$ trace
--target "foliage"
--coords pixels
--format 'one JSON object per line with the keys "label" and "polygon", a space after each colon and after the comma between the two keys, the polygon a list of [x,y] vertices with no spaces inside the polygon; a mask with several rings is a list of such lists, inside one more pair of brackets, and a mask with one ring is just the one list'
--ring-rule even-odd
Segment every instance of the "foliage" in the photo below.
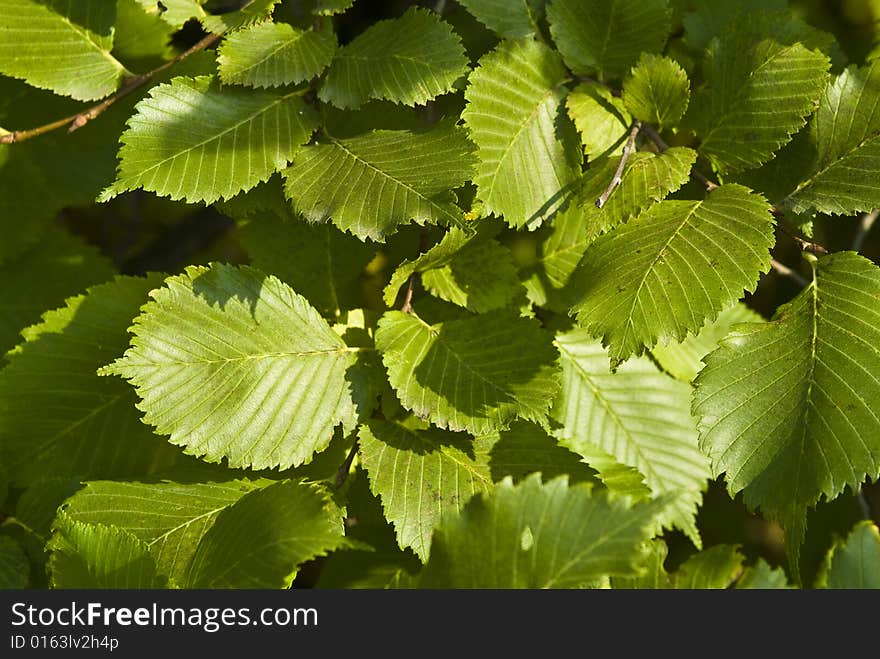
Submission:
{"label": "foliage", "polygon": [[[879,496],[880,456],[880,232],[870,230],[880,203],[880,65],[873,46],[880,21],[860,26],[864,44],[848,39],[847,27],[800,0],[460,0],[456,2],[117,0],[0,0],[0,588],[584,588],[659,589],[880,588]],[[861,521],[835,512],[845,505],[865,511]]]}

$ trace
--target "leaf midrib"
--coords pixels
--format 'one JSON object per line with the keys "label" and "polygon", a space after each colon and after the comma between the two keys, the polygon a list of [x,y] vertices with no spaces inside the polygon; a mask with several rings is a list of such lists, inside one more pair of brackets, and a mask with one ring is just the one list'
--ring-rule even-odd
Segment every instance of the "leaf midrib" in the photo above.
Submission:
{"label": "leaf midrib", "polygon": [[331,136],[328,136],[332,144],[341,150],[355,161],[372,170],[381,176],[391,181],[395,184],[405,189],[439,211],[451,220],[453,224],[460,224],[460,218],[432,199],[403,181],[395,177],[386,171],[379,168],[352,151],[340,140]]}

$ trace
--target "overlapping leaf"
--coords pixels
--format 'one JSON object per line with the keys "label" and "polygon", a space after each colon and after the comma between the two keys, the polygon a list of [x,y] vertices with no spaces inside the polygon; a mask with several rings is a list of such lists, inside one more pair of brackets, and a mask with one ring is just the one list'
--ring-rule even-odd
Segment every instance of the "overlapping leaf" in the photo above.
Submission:
{"label": "overlapping leaf", "polygon": [[651,351],[653,357],[662,368],[675,377],[686,382],[692,381],[703,367],[703,358],[718,347],[719,342],[730,333],[734,325],[741,323],[754,323],[764,321],[761,316],[740,302],[722,311],[715,320],[706,324],[695,334],[689,333],[684,341],[666,344],[657,344]]}
{"label": "overlapping leaf", "polygon": [[563,375],[563,386],[551,414],[562,426],[556,433],[564,446],[590,460],[590,453],[597,447],[620,463],[634,468],[641,474],[654,497],[672,492],[677,495],[663,516],[663,522],[681,528],[699,547],[701,542],[694,518],[710,474],[708,462],[698,449],[695,421],[690,414],[690,387],[661,373],[647,357],[627,361],[614,373],[609,372],[609,360],[606,350],[582,329],[557,335],[556,342],[560,352]]}
{"label": "overlapping leaf", "polygon": [[351,235],[345,234],[331,224],[312,225],[294,217],[282,218],[271,212],[261,212],[250,216],[239,223],[238,235],[254,266],[272,273],[306,298],[318,310],[334,315],[359,306],[361,291],[361,275],[364,268],[374,256],[374,249]]}
{"label": "overlapping leaf", "polygon": [[146,278],[125,277],[90,289],[88,294],[69,299],[66,306],[45,314],[43,322],[24,331],[26,341],[9,359],[9,365],[0,372],[0,429],[2,460],[15,484],[26,485],[46,477],[111,478],[143,477],[167,468],[177,460],[179,452],[155,436],[140,422],[133,393],[124,383],[97,377],[96,370],[124,350],[127,343],[126,329],[146,299],[148,291],[160,283],[160,276]]}
{"label": "overlapping leaf", "polygon": [[662,502],[640,503],[631,506],[622,500],[611,500],[593,491],[587,484],[569,485],[564,476],[543,484],[538,474],[515,485],[508,479],[497,484],[492,494],[476,496],[460,514],[445,516],[434,535],[431,556],[420,581],[420,587],[463,588],[576,588],[604,575],[635,575],[643,552],[642,543],[648,539],[655,515],[662,509]]}
{"label": "overlapping leaf", "polygon": [[524,291],[519,281],[510,251],[501,245],[486,232],[472,233],[453,227],[435,247],[411,261],[406,261],[397,268],[384,292],[384,298],[389,307],[393,305],[400,289],[414,273],[421,273],[424,286],[436,296],[478,313],[505,307],[512,304]]}
{"label": "overlapping leaf", "polygon": [[665,43],[670,27],[670,13],[667,0],[550,0],[547,9],[547,16],[553,38],[568,67],[577,75],[589,75],[596,74],[608,78],[620,78],[634,64],[642,52],[659,52]]}
{"label": "overlapping leaf", "polygon": [[138,0],[145,10],[151,13],[156,13],[165,21],[176,28],[180,28],[191,18],[202,18],[207,15],[202,5],[206,0]]}
{"label": "overlapping leaf", "polygon": [[717,545],[689,557],[681,566],[676,573],[672,575],[673,586],[677,589],[724,589],[730,587],[742,572],[742,565],[744,558],[736,546],[728,545]]}
{"label": "overlapping leaf", "polygon": [[202,538],[212,526],[220,512],[238,501],[244,494],[270,484],[266,481],[229,480],[206,483],[180,483],[172,482],[150,483],[97,481],[87,483],[84,488],[69,499],[65,507],[66,515],[74,522],[90,526],[101,525],[127,530],[146,545],[157,566],[157,573],[168,577],[179,584],[184,583],[190,562]]}
{"label": "overlapping leaf", "polygon": [[880,61],[876,61],[864,68],[849,68],[834,80],[827,88],[820,101],[819,108],[811,121],[809,137],[815,156],[809,176],[789,195],[786,202],[795,213],[817,212],[843,214],[872,210],[880,205],[880,193],[876,184],[880,168],[880,109]]}
{"label": "overlapping leaf", "polygon": [[275,7],[282,0],[249,0],[239,9],[219,14],[209,14],[202,17],[200,22],[206,31],[220,34],[230,31],[239,30],[268,19]]}
{"label": "overlapping leaf", "polygon": [[349,231],[362,238],[383,241],[401,225],[412,220],[419,224],[432,223],[460,224],[463,214],[456,204],[452,189],[463,185],[473,173],[472,146],[463,130],[445,123],[426,132],[379,130],[345,140],[327,136],[314,145],[300,150],[292,166],[284,171],[285,191],[297,211],[312,222],[331,220],[342,230]]}
{"label": "overlapping leaf", "polygon": [[830,589],[880,589],[880,530],[869,520],[858,523],[845,541],[837,543],[829,553],[827,571],[820,585]]}
{"label": "overlapping leaf", "polygon": [[729,184],[712,191],[704,201],[664,201],[651,207],[634,220],[600,237],[589,248],[575,274],[577,297],[573,310],[581,325],[602,338],[614,363],[662,342],[683,340],[688,331],[695,331],[742,295],[743,290],[753,290],[761,273],[769,269],[769,249],[773,243],[773,220],[766,200],[741,186]]}
{"label": "overlapping leaf", "polygon": [[51,555],[49,560],[50,584],[52,588],[133,589],[157,588],[166,584],[157,574],[155,559],[150,555],[148,546],[129,531],[114,527],[97,524],[89,525],[70,519],[65,513],[61,513],[56,521],[55,534],[48,545]]}
{"label": "overlapping leaf", "polygon": [[25,80],[31,85],[85,101],[100,99],[115,91],[126,70],[111,54],[116,3],[103,0],[79,0],[72,2],[25,0],[0,0],[0,73]]}
{"label": "overlapping leaf", "polygon": [[155,86],[147,97],[136,105],[136,114],[128,120],[128,129],[122,134],[117,181],[100,196],[105,201],[125,191],[140,188],[177,200],[213,202],[252,188],[288,163],[299,146],[309,140],[317,121],[313,110],[302,101],[301,92],[281,93],[221,87],[212,77],[202,76],[197,78],[177,77],[171,83]]}
{"label": "overlapping leaf", "polygon": [[697,378],[693,410],[699,421],[701,448],[710,457],[714,474],[725,473],[730,493],[744,491],[745,502],[781,522],[786,531],[787,548],[796,573],[799,547],[804,537],[806,510],[822,497],[835,498],[847,485],[857,489],[866,476],[876,478],[880,473],[880,361],[880,270],[869,261],[853,253],[840,253],[820,259],[814,267],[814,280],[796,299],[778,310],[773,322],[738,328],[722,341],[720,347],[705,358],[706,366]]}
{"label": "overlapping leaf", "polygon": [[632,120],[621,98],[615,97],[605,85],[592,82],[582,82],[566,98],[566,106],[568,113],[580,133],[585,155],[590,161],[604,155],[617,155],[622,151]]}
{"label": "overlapping leaf", "polygon": [[319,74],[329,65],[337,47],[336,37],[329,25],[326,29],[303,31],[285,23],[266,22],[231,34],[223,41],[218,52],[219,77],[226,83],[247,85],[254,87],[275,87],[305,81]]}
{"label": "overlapping leaf", "polygon": [[190,454],[216,461],[226,458],[230,467],[287,467],[308,462],[314,453],[329,445],[335,425],[355,423],[359,404],[366,404],[353,384],[359,376],[358,348],[348,348],[306,300],[277,279],[248,267],[216,265],[211,268],[189,266],[185,274],[167,279],[164,287],[152,293],[153,301],[145,306],[133,327],[132,348],[101,373],[121,375],[132,382],[142,400],[138,407],[145,412],[144,421]]}
{"label": "overlapping leaf", "polygon": [[424,9],[412,7],[399,19],[376,22],[352,41],[338,51],[319,93],[320,99],[342,108],[357,107],[371,99],[384,99],[407,105],[423,104],[441,94],[451,91],[454,83],[467,71],[467,59],[459,38],[448,25],[435,14]]}
{"label": "overlapping leaf", "polygon": [[539,21],[543,17],[546,0],[460,0],[459,4],[463,6],[482,23],[501,37],[518,38],[540,33]]}
{"label": "overlapping leaf", "polygon": [[212,525],[202,538],[192,558],[183,586],[189,588],[289,588],[301,564],[345,544],[341,510],[329,501],[326,493],[316,486],[298,481],[282,481],[246,494],[233,504],[218,513]]}
{"label": "overlapping leaf", "polygon": [[555,357],[550,335],[544,332],[534,320],[519,317],[515,311],[504,310],[430,325],[415,315],[394,311],[386,313],[380,321],[375,340],[388,370],[389,379],[404,406],[440,427],[481,434],[507,426],[515,417],[544,422],[553,396],[557,389]]}
{"label": "overlapping leaf", "polygon": [[694,95],[687,119],[701,139],[700,153],[708,157],[719,172],[727,173],[755,167],[765,162],[801,128],[814,108],[826,85],[829,60],[818,48],[817,39],[802,25],[785,14],[759,14],[739,18],[709,49],[704,67],[706,82]]}
{"label": "overlapping leaf", "polygon": [[665,197],[687,181],[696,153],[688,148],[674,147],[661,154],[636,153],[631,156],[622,174],[621,181],[600,210],[594,202],[604,191],[612,179],[619,164],[619,157],[597,161],[585,175],[568,206],[557,214],[549,234],[541,240],[540,251],[536,260],[525,264],[521,270],[530,298],[538,305],[549,304],[553,309],[564,310],[564,290],[587,248],[599,235],[636,216],[640,211]]}
{"label": "overlapping leaf", "polygon": [[402,424],[383,421],[372,421],[361,427],[359,435],[360,456],[369,476],[372,491],[381,498],[385,517],[394,524],[400,547],[411,547],[423,562],[428,559],[432,533],[444,510],[450,507],[459,511],[475,493],[490,491],[492,484],[488,456],[482,446],[466,435],[432,428],[408,427]]}
{"label": "overlapping leaf", "polygon": [[567,74],[558,56],[546,46],[533,40],[503,42],[496,50],[481,58],[479,66],[470,77],[465,96],[468,104],[462,116],[478,149],[479,164],[474,182],[477,186],[477,199],[483,203],[486,212],[501,216],[512,226],[533,228],[561,205],[564,189],[574,181],[579,170],[580,154],[571,131],[558,134],[558,114],[564,95],[561,85]]}
{"label": "overlapping leaf", "polygon": [[52,226],[43,234],[39,244],[0,266],[0,354],[4,353],[20,341],[19,332],[28,325],[38,322],[42,312],[63,304],[65,298],[83,291],[86,287],[110,279],[113,273],[112,265],[92,247],[61,229]]}

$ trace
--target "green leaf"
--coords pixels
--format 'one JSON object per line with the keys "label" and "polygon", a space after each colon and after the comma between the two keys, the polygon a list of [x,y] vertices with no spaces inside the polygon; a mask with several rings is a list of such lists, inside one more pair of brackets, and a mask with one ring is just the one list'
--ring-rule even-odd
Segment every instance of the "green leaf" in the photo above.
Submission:
{"label": "green leaf", "polygon": [[89,525],[72,520],[63,511],[56,520],[55,533],[48,545],[51,552],[49,561],[50,587],[58,589],[72,588],[77,589],[138,589],[159,588],[165,585],[157,574],[156,563],[145,543],[128,531],[116,527],[101,525]]}
{"label": "green leaf", "polygon": [[717,188],[702,201],[664,201],[652,206],[637,218],[600,237],[588,249],[574,277],[579,298],[572,309],[581,325],[603,339],[614,364],[661,342],[682,341],[688,331],[695,331],[742,295],[743,290],[753,291],[761,273],[769,270],[769,249],[773,243],[773,218],[764,198],[739,185],[729,184]]}
{"label": "green leaf", "polygon": [[568,67],[577,75],[599,74],[600,78],[620,78],[634,64],[642,52],[659,52],[663,47],[670,30],[670,12],[667,6],[667,0],[550,0],[547,9],[547,16],[553,38]]}
{"label": "green leaf", "polygon": [[282,481],[245,495],[218,514],[213,524],[203,537],[192,559],[184,584],[185,588],[289,588],[301,564],[337,548],[345,542],[341,510],[329,501],[326,493],[317,486],[297,481]]}
{"label": "green leaf", "polygon": [[142,400],[137,407],[146,413],[142,420],[188,453],[215,463],[226,457],[230,467],[285,468],[310,461],[314,453],[328,447],[336,425],[355,421],[357,413],[352,382],[358,372],[358,348],[348,348],[307,301],[273,276],[267,276],[252,268],[215,264],[210,268],[189,266],[183,275],[167,278],[163,287],[150,293],[154,300],[143,307],[132,328],[132,345],[121,358],[102,370],[102,374],[117,374],[131,381]]}
{"label": "green leaf", "polygon": [[531,422],[514,421],[509,428],[490,435],[487,440],[491,443],[489,464],[493,481],[499,481],[509,475],[516,484],[531,474],[540,472],[545,480],[549,480],[564,475],[568,476],[570,482],[596,482],[595,473],[581,459],[578,455],[562,446],[541,427]]}
{"label": "green leaf", "polygon": [[698,548],[702,543],[694,520],[710,475],[708,462],[698,449],[695,422],[690,413],[690,387],[660,372],[648,358],[628,360],[614,373],[609,372],[609,359],[606,350],[582,329],[556,336],[563,372],[563,385],[551,415],[562,427],[555,433],[563,446],[581,455],[589,462],[590,453],[597,447],[620,463],[634,468],[642,475],[653,496],[675,493],[676,497],[663,515],[662,523],[682,529]]}
{"label": "green leaf", "polygon": [[699,50],[705,48],[714,37],[723,33],[730,24],[743,15],[762,11],[787,10],[787,0],[726,0],[722,3],[715,0],[689,0],[688,3],[694,11],[685,14],[682,21],[685,28],[685,41],[692,47]]}
{"label": "green leaf", "polygon": [[428,560],[432,533],[444,510],[449,507],[459,511],[474,494],[489,491],[492,486],[487,454],[480,450],[480,445],[466,435],[432,428],[410,428],[395,422],[371,421],[360,429],[359,437],[361,458],[369,476],[372,491],[381,498],[385,517],[394,524],[400,548],[410,547],[423,562]]}
{"label": "green leaf", "polygon": [[115,91],[126,70],[111,54],[116,3],[105,0],[80,0],[76,2],[23,0],[0,0],[0,73],[24,80],[33,86],[84,101],[97,100]]}
{"label": "green leaf", "polygon": [[689,125],[701,139],[700,153],[709,159],[717,171],[723,174],[755,167],[764,163],[804,125],[807,117],[813,110],[828,81],[829,60],[803,31],[803,25],[786,14],[756,14],[738,19],[709,49],[704,66],[705,83],[694,95],[687,118]]}
{"label": "green leaf", "polygon": [[384,298],[387,305],[392,307],[400,289],[414,273],[421,273],[424,286],[434,295],[475,312],[480,313],[512,305],[524,291],[519,281],[511,252],[492,238],[489,232],[472,233],[453,227],[438,244],[412,261],[406,261],[397,268],[384,292]]}
{"label": "green leaf", "polygon": [[814,264],[814,281],[790,303],[779,308],[772,322],[738,328],[722,341],[719,348],[705,358],[706,366],[697,377],[693,408],[699,422],[701,449],[711,458],[714,475],[725,473],[730,494],[744,490],[744,501],[780,522],[786,531],[786,545],[796,577],[799,548],[804,536],[807,510],[823,496],[830,501],[847,487],[858,488],[866,475],[875,478],[880,474],[880,387],[875,374],[880,372],[880,275],[877,266],[856,254],[847,252],[828,256]]}
{"label": "green leaf", "polygon": [[270,211],[251,215],[239,223],[238,235],[254,266],[264,271],[272,273],[304,297],[320,311],[334,315],[359,306],[361,294],[361,274],[374,255],[374,248],[328,224],[311,225],[295,217],[283,219]]}
{"label": "green leaf", "polygon": [[672,577],[673,584],[675,589],[724,589],[730,587],[741,573],[744,557],[739,551],[737,546],[727,545],[717,545],[694,555],[687,559]]}
{"label": "green leaf", "polygon": [[686,382],[691,382],[703,367],[703,358],[718,347],[719,343],[729,334],[734,326],[739,323],[753,323],[764,322],[762,317],[741,303],[737,303],[720,312],[715,320],[708,322],[695,334],[689,332],[684,341],[665,344],[657,344],[651,351],[652,356],[663,369],[676,378]]}
{"label": "green leaf", "polygon": [[677,62],[666,57],[647,54],[643,54],[629,76],[624,80],[622,98],[629,113],[637,119],[655,125],[661,129],[675,126],[685,113],[688,105],[690,93],[690,85],[687,75]]}
{"label": "green leaf", "polygon": [[446,515],[434,534],[431,556],[421,578],[420,587],[461,588],[569,588],[581,586],[604,575],[635,575],[642,554],[641,543],[648,539],[651,526],[663,503],[629,504],[622,500],[609,500],[585,484],[569,485],[564,476],[543,484],[538,474],[515,485],[508,478],[498,484],[491,495],[476,496],[459,515]]}
{"label": "green leaf", "polygon": [[330,64],[337,47],[336,36],[331,29],[302,31],[286,23],[265,22],[244,30],[235,32],[226,37],[218,51],[219,76],[224,83],[245,85],[253,87],[273,87],[302,82],[318,75]]}
{"label": "green leaf", "polygon": [[117,0],[113,54],[135,70],[147,70],[173,57],[174,53],[170,43],[174,28],[160,18],[158,12],[152,13],[147,12],[138,0]]}
{"label": "green leaf", "polygon": [[218,34],[245,28],[257,22],[268,20],[273,10],[280,0],[251,0],[243,5],[241,9],[216,15],[211,14],[203,16],[201,20],[202,25],[206,31]]}
{"label": "green leaf", "polygon": [[581,136],[585,156],[590,160],[594,160],[604,155],[619,155],[622,151],[632,120],[622,99],[614,96],[606,86],[593,82],[582,82],[567,96],[566,105],[568,113]]}
{"label": "green leaf", "polygon": [[176,28],[180,28],[191,18],[201,18],[207,15],[202,5],[206,0],[137,0],[149,13],[155,13],[170,25]]}
{"label": "green leaf", "polygon": [[379,130],[348,139],[338,139],[328,135],[315,145],[300,150],[292,166],[284,171],[285,192],[297,211],[311,222],[333,221],[336,226],[361,238],[383,241],[403,224],[411,220],[419,224],[434,223],[461,224],[462,212],[455,204],[455,196],[451,190],[464,184],[473,173],[472,147],[464,130],[445,123],[426,132]]}
{"label": "green leaf", "polygon": [[459,0],[459,4],[463,5],[474,17],[495,33],[504,38],[518,38],[540,33],[539,21],[543,17],[546,0]]}
{"label": "green leaf", "polygon": [[544,423],[557,386],[555,356],[550,335],[544,332],[534,320],[522,318],[513,310],[503,310],[430,325],[414,314],[392,311],[382,316],[376,334],[376,346],[381,352],[391,382],[405,408],[443,428],[480,435],[505,427],[516,417]]}
{"label": "green leaf", "polygon": [[0,536],[0,589],[4,590],[21,589],[28,587],[30,579],[28,558],[20,544],[9,536]]}
{"label": "green leaf", "polygon": [[88,525],[105,525],[127,530],[147,546],[157,565],[157,572],[178,583],[184,583],[189,564],[203,536],[211,528],[220,512],[239,500],[246,493],[267,485],[266,481],[229,480],[209,483],[178,483],[174,482],[148,483],[96,481],[87,483],[84,488],[68,500],[64,510],[71,520]]}
{"label": "green leaf", "polygon": [[564,290],[588,246],[601,234],[633,218],[641,211],[676,190],[687,181],[696,153],[688,148],[674,147],[661,154],[635,153],[630,157],[621,177],[621,183],[617,186],[601,209],[597,208],[595,201],[603,193],[614,176],[620,157],[598,160],[586,173],[568,206],[556,215],[549,234],[541,241],[538,259],[527,264],[521,272],[531,300],[537,304],[561,311],[567,310]]}
{"label": "green leaf", "polygon": [[575,180],[580,164],[579,149],[569,134],[557,135],[558,115],[565,91],[562,86],[567,74],[558,56],[546,46],[536,40],[503,42],[496,50],[481,58],[479,67],[471,74],[465,96],[468,104],[462,116],[478,149],[479,164],[474,181],[477,187],[477,199],[485,205],[485,212],[501,216],[512,226],[534,228],[561,205],[564,189]]}
{"label": "green leaf", "polygon": [[222,87],[212,77],[202,76],[195,78],[180,77],[151,89],[148,97],[136,104],[136,114],[129,119],[128,128],[120,137],[119,164],[116,182],[101,194],[100,201],[106,201],[125,191],[141,188],[175,200],[210,203],[253,187],[287,164],[298,147],[308,141],[317,123],[315,112],[301,99],[301,92],[280,93]]}
{"label": "green leaf", "polygon": [[124,383],[97,377],[96,370],[119,354],[127,344],[126,329],[146,299],[148,291],[162,281],[155,275],[148,278],[120,277],[111,282],[89,289],[87,294],[69,299],[65,307],[46,313],[42,322],[23,331],[26,341],[9,356],[9,364],[0,374],[0,454],[14,484],[27,485],[47,477],[102,478],[143,477],[166,469],[178,460],[179,452],[154,436],[139,420],[132,391]]}
{"label": "green leaf", "polygon": [[319,93],[319,99],[342,108],[357,107],[371,99],[384,99],[407,105],[423,104],[439,95],[452,91],[454,83],[467,72],[467,60],[461,41],[452,28],[435,14],[422,8],[412,7],[399,19],[378,21],[337,52]]}
{"label": "green leaf", "polygon": [[790,588],[787,577],[783,569],[779,568],[772,568],[764,559],[759,558],[755,565],[747,568],[736,582],[736,589],[785,589]]}
{"label": "green leaf", "polygon": [[818,212],[847,215],[857,212],[869,212],[880,205],[880,195],[877,191],[876,182],[880,167],[880,115],[875,110],[880,98],[880,61],[876,61],[864,68],[849,67],[829,85],[820,101],[818,110],[811,121],[809,137],[815,153],[809,176],[784,200],[794,213]]}
{"label": "green leaf", "polygon": [[827,577],[822,586],[831,589],[880,589],[880,532],[875,524],[868,519],[856,525],[844,542],[839,542],[829,551]]}
{"label": "green leaf", "polygon": [[29,152],[22,150],[22,145],[0,145],[0,231],[4,237],[0,244],[0,265],[31,247],[44,235],[61,206],[57,194],[48,194],[54,191],[44,170]]}
{"label": "green leaf", "polygon": [[670,577],[665,569],[664,564],[668,554],[668,548],[665,542],[659,538],[647,543],[646,555],[641,564],[643,571],[640,575],[633,577],[611,577],[611,586],[615,589],[651,589],[656,590],[672,588]]}
{"label": "green leaf", "polygon": [[354,4],[354,0],[315,0],[314,14],[322,16],[329,16],[342,13],[346,11]]}
{"label": "green leaf", "polygon": [[80,239],[53,225],[42,235],[39,244],[0,266],[0,354],[4,353],[20,341],[19,332],[28,325],[39,322],[41,313],[64,303],[65,298],[112,277],[113,269],[109,261],[99,254],[97,250]]}

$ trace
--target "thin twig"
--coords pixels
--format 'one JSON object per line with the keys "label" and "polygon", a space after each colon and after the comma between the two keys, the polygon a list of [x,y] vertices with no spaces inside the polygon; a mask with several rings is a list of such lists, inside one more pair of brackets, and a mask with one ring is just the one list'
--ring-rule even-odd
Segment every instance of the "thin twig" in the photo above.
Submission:
{"label": "thin twig", "polygon": [[[646,124],[642,129],[650,141],[653,142],[660,152],[664,152],[670,148],[653,126]],[[719,186],[695,168],[692,168],[690,175],[695,179],[705,186],[706,190],[709,192],[719,187]]]}
{"label": "thin twig", "polygon": [[783,220],[783,211],[775,207],[772,210],[773,214],[781,220],[777,224],[781,231],[796,243],[804,251],[819,255],[824,255],[829,253],[828,249],[821,244],[809,241],[795,233],[793,229],[788,226]]}
{"label": "thin twig", "polygon": [[350,472],[352,464],[357,453],[359,445],[356,439],[345,460],[338,470],[336,476],[334,484],[335,489],[340,489],[345,482]]}
{"label": "thin twig", "polygon": [[869,520],[873,520],[873,517],[871,507],[864,493],[864,490],[860,488],[857,490],[856,495],[861,511],[863,519]]}
{"label": "thin twig", "polygon": [[869,232],[880,214],[880,210],[876,209],[861,216],[857,229],[852,241],[851,248],[854,251],[860,251]]}
{"label": "thin twig", "polygon": [[770,264],[773,270],[782,275],[790,278],[801,286],[806,287],[809,283],[806,279],[796,272],[780,262],[772,258]]}
{"label": "thin twig", "polygon": [[407,287],[403,303],[400,310],[405,313],[409,314],[412,313],[412,301],[414,289],[415,273],[412,273],[408,279]]}
{"label": "thin twig", "polygon": [[624,147],[620,161],[613,177],[607,188],[595,202],[596,207],[600,209],[604,206],[611,194],[622,181],[622,174],[627,161],[634,148],[636,138],[642,126],[641,121],[636,120],[633,125],[626,143]]}
{"label": "thin twig", "polygon": [[187,50],[171,60],[148,72],[129,78],[121,89],[99,103],[78,113],[35,128],[11,132],[0,136],[0,144],[11,144],[24,141],[58,129],[69,124],[68,132],[72,132],[84,126],[90,121],[97,117],[118,101],[127,96],[159,74],[193,54],[212,46],[221,38],[223,34],[209,34]]}

